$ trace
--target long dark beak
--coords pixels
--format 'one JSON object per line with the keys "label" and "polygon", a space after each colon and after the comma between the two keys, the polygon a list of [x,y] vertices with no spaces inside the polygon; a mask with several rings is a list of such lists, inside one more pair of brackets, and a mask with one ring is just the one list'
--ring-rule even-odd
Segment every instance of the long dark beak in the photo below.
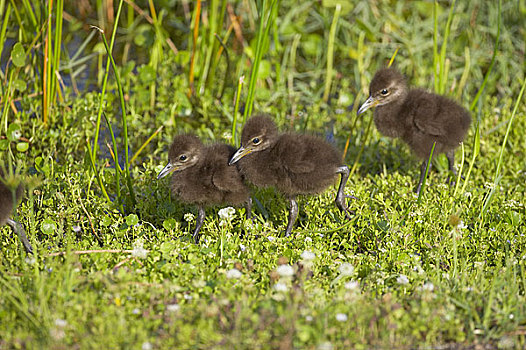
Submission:
{"label": "long dark beak", "polygon": [[369,97],[360,107],[357,112],[357,115],[359,115],[363,113],[370,108],[375,107],[377,104],[378,106],[378,100],[374,98],[371,96],[369,96]]}
{"label": "long dark beak", "polygon": [[242,158],[252,152],[252,150],[250,149],[244,148],[242,145],[231,158],[229,162],[229,165],[233,165],[234,164]]}
{"label": "long dark beak", "polygon": [[162,171],[158,174],[157,179],[160,179],[164,177],[177,169],[178,168],[174,167],[170,162],[161,170]]}

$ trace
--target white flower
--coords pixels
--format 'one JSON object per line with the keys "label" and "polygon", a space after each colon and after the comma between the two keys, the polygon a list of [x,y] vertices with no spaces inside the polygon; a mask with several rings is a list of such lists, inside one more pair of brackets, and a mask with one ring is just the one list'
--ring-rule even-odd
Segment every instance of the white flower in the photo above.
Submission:
{"label": "white flower", "polygon": [[424,291],[433,292],[434,288],[434,287],[433,283],[429,282],[427,282],[422,286],[422,290]]}
{"label": "white flower", "polygon": [[306,243],[311,243],[312,242],[312,238],[310,237],[306,237],[304,241]]}
{"label": "white flower", "polygon": [[348,263],[342,263],[339,267],[339,271],[342,277],[343,276],[351,276],[354,272],[354,266]]}
{"label": "white flower", "polygon": [[346,314],[342,313],[338,313],[337,315],[336,313],[336,320],[340,322],[344,322],[348,320],[348,316]]}
{"label": "white flower", "polygon": [[245,230],[250,231],[252,231],[254,229],[254,225],[252,221],[251,220],[247,220],[244,222],[244,226]]}
{"label": "white flower", "polygon": [[239,269],[233,268],[226,272],[226,277],[229,279],[237,279],[241,278],[242,274],[243,273],[238,270]]}
{"label": "white flower", "polygon": [[397,283],[404,285],[408,284],[409,282],[409,280],[407,276],[403,274],[400,274],[397,278]]}
{"label": "white flower", "polygon": [[308,323],[309,322],[313,321],[313,317],[311,315],[307,315],[306,317],[305,315],[305,319]]}
{"label": "white flower", "polygon": [[275,237],[271,236],[267,236],[267,239],[271,242],[275,240]]}
{"label": "white flower", "polygon": [[292,266],[284,264],[285,265],[282,265],[278,266],[276,270],[278,274],[282,277],[292,277],[294,274],[294,270]]}
{"label": "white flower", "polygon": [[229,132],[227,131],[223,133],[222,136],[225,140],[229,140],[228,141],[232,139],[232,134]]}
{"label": "white flower", "polygon": [[518,347],[514,340],[514,337],[508,336],[504,336],[498,341],[497,348],[503,349],[507,349],[518,348]]}
{"label": "white flower", "polygon": [[75,226],[72,226],[72,230],[76,233],[79,233],[81,231],[81,227],[77,225],[73,225]]}
{"label": "white flower", "polygon": [[168,304],[166,307],[166,310],[170,312],[176,312],[180,310],[180,305],[176,303],[172,304]]}
{"label": "white flower", "polygon": [[245,251],[246,250],[246,246],[242,244],[239,244],[239,247],[241,251]]}
{"label": "white flower", "polygon": [[55,319],[54,323],[56,327],[50,329],[50,336],[56,340],[60,340],[64,338],[65,337],[65,333],[64,329],[67,325],[68,324],[66,320],[60,319]]}
{"label": "white flower", "polygon": [[458,225],[457,228],[457,229],[461,230],[467,228],[467,224],[466,226],[465,223],[461,220]]}
{"label": "white flower", "polygon": [[151,343],[149,342],[144,342],[142,345],[142,350],[149,350],[153,349],[153,347]]}
{"label": "white flower", "polygon": [[316,256],[313,252],[305,250],[301,255],[301,258],[305,261],[310,261],[314,260]]}
{"label": "white flower", "polygon": [[148,254],[148,250],[144,249],[143,244],[144,246],[142,239],[137,239],[139,240],[135,241],[133,245],[132,256],[137,258],[144,259],[146,258]]}
{"label": "white flower", "polygon": [[235,209],[232,207],[225,207],[227,208],[223,208],[218,211],[218,214],[221,220],[223,220],[229,222],[234,218],[235,214]]}
{"label": "white flower", "polygon": [[318,343],[317,350],[333,350],[334,347],[333,347],[332,343],[328,342],[323,342],[319,344]]}
{"label": "white flower", "polygon": [[66,324],[68,324],[66,320],[57,318],[54,322],[55,326],[62,328],[66,326],[68,325]]}
{"label": "white flower", "polygon": [[288,287],[285,283],[281,282],[277,282],[273,287],[277,292],[286,292],[288,291]]}
{"label": "white flower", "polygon": [[184,215],[184,219],[185,221],[190,223],[194,221],[195,217],[192,213],[187,213]]}
{"label": "white flower", "polygon": [[356,281],[352,280],[345,283],[344,287],[348,290],[357,290],[360,286],[358,281]]}

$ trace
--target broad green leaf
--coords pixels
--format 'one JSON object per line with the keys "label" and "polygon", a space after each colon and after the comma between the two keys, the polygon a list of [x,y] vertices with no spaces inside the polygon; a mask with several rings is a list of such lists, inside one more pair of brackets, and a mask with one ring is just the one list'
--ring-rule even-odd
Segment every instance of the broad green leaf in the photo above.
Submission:
{"label": "broad green leaf", "polygon": [[13,47],[12,51],[11,52],[11,58],[14,65],[19,68],[25,66],[25,62],[26,56],[25,51],[21,43],[16,43]]}
{"label": "broad green leaf", "polygon": [[139,78],[144,84],[148,84],[154,81],[155,77],[155,72],[154,68],[149,65],[144,65],[138,68],[139,74]]}
{"label": "broad green leaf", "polygon": [[102,226],[107,227],[111,225],[112,221],[110,217],[108,216],[104,216],[100,222]]}
{"label": "broad green leaf", "polygon": [[142,46],[144,45],[146,41],[146,37],[141,33],[139,34],[134,36],[134,43],[138,46]]}
{"label": "broad green leaf", "polygon": [[323,39],[320,35],[316,34],[310,34],[306,36],[305,36],[302,41],[302,50],[308,55],[312,56],[316,56],[322,52],[323,48]]}
{"label": "broad green leaf", "polygon": [[176,229],[178,225],[177,221],[173,218],[170,218],[163,221],[163,227],[167,230],[174,230]]}
{"label": "broad green leaf", "polygon": [[48,235],[49,235],[53,234],[56,231],[57,227],[56,223],[52,220],[50,219],[46,219],[42,222],[41,227],[42,232]]}
{"label": "broad green leaf", "polygon": [[9,125],[7,133],[7,137],[9,141],[17,141],[21,136],[20,126],[14,123]]}
{"label": "broad green leaf", "polygon": [[258,74],[258,78],[261,79],[265,79],[269,77],[270,77],[272,67],[271,66],[270,62],[267,60],[261,60],[260,63]]}
{"label": "broad green leaf", "polygon": [[27,85],[25,81],[21,79],[16,79],[13,83],[13,87],[17,90],[21,92],[25,91],[27,87]]}
{"label": "broad green leaf", "polygon": [[25,152],[27,151],[29,147],[29,143],[25,142],[19,142],[16,147],[17,151],[21,152]]}
{"label": "broad green leaf", "polygon": [[127,226],[133,226],[137,224],[138,224],[138,216],[135,214],[130,214],[125,218]]}

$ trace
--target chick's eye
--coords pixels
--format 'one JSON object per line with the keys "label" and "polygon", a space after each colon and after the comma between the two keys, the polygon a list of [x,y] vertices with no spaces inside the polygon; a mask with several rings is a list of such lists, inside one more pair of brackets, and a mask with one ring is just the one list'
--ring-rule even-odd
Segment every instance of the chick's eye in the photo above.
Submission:
{"label": "chick's eye", "polygon": [[387,95],[388,94],[388,90],[386,89],[382,89],[381,92],[382,95]]}
{"label": "chick's eye", "polygon": [[187,160],[187,156],[185,155],[181,155],[179,158],[180,161],[186,161]]}
{"label": "chick's eye", "polygon": [[256,139],[255,137],[252,141],[253,143],[254,144],[256,145],[260,143],[260,139],[256,137]]}

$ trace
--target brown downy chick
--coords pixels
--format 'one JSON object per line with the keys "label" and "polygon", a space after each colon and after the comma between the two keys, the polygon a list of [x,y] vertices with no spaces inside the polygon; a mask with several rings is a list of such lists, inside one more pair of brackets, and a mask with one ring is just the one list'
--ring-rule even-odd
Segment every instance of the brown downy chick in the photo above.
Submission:
{"label": "brown downy chick", "polygon": [[468,111],[457,103],[443,96],[428,92],[421,89],[413,89],[409,90],[404,76],[393,68],[384,68],[377,72],[370,84],[370,96],[358,111],[358,115],[372,107],[376,107],[373,117],[376,126],[380,133],[391,138],[401,138],[419,158],[423,160],[421,168],[420,180],[414,192],[419,193],[425,174],[426,165],[434,142],[436,143],[433,155],[445,153],[448,160],[450,171],[456,176],[456,171],[454,167],[454,151],[464,139],[471,123],[471,117]]}
{"label": "brown downy chick", "polygon": [[16,190],[10,188],[6,185],[2,170],[0,170],[0,225],[8,224],[13,231],[20,239],[27,253],[33,253],[32,247],[21,224],[11,219],[11,214],[22,197],[24,192],[22,184],[17,186]]}
{"label": "brown downy chick", "polygon": [[205,217],[205,207],[217,205],[235,205],[246,204],[246,216],[250,219],[251,201],[248,188],[244,183],[243,179],[237,167],[230,167],[228,163],[230,158],[235,153],[235,148],[225,144],[214,144],[206,147],[195,135],[180,135],[175,137],[169,151],[169,162],[157,177],[159,179],[173,172],[171,190],[182,203],[197,205],[198,209],[198,215],[193,237],[197,244],[199,240],[199,233]]}
{"label": "brown downy chick", "polygon": [[269,117],[260,115],[253,117],[247,121],[242,131],[241,146],[230,160],[230,164],[238,163],[241,172],[249,182],[258,187],[274,187],[286,197],[290,203],[289,219],[285,234],[289,236],[298,213],[298,207],[295,199],[297,195],[308,194],[315,194],[321,192],[333,183],[338,174],[341,174],[341,180],[336,198],[336,206],[350,219],[350,213],[345,203],[343,191],[349,175],[349,168],[343,164],[342,157],[336,149],[325,141],[317,137],[292,133],[279,133],[275,124]]}

